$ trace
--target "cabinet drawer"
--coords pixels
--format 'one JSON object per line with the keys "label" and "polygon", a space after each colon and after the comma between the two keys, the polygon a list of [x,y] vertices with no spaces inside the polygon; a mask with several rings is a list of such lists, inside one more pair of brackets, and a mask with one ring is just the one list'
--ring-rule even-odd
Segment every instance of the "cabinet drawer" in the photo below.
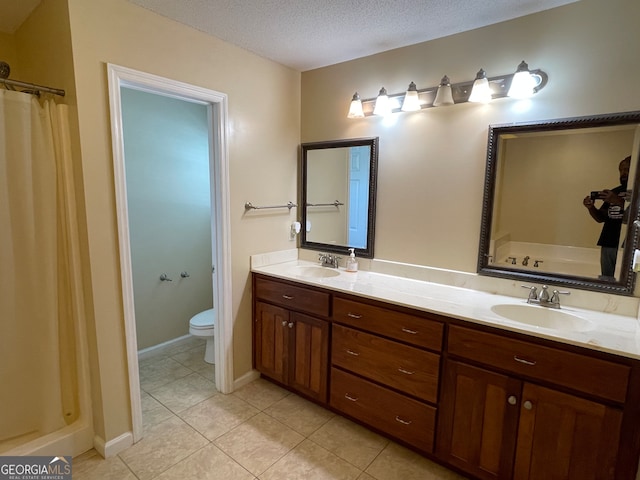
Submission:
{"label": "cabinet drawer", "polygon": [[332,363],[336,365],[416,397],[433,403],[437,403],[438,380],[440,356],[436,354],[422,350],[360,331],[334,324],[333,328],[332,351]]}
{"label": "cabinet drawer", "polygon": [[330,297],[329,293],[314,290],[260,278],[255,278],[255,294],[257,298],[292,309],[308,313],[325,317],[329,315],[329,307]]}
{"label": "cabinet drawer", "polygon": [[333,319],[336,321],[418,346],[438,351],[442,349],[443,323],[422,318],[388,309],[354,301],[342,298],[334,298],[333,305]]}
{"label": "cabinet drawer", "polygon": [[508,371],[564,386],[590,394],[619,402],[625,401],[630,370],[627,366],[583,355],[521,341],[457,326],[451,326],[449,331],[448,348],[449,353]]}
{"label": "cabinet drawer", "polygon": [[331,406],[352,417],[408,443],[426,452],[432,452],[434,438],[436,409],[420,402],[406,397],[337,369],[333,368],[331,375],[331,389],[330,402]]}

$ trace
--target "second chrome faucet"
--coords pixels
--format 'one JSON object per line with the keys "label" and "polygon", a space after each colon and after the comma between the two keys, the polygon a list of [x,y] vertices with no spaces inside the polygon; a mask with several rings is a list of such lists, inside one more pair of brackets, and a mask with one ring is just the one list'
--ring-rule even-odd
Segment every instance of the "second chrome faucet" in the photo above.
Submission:
{"label": "second chrome faucet", "polygon": [[528,286],[524,285],[521,287],[529,289],[529,294],[527,299],[527,303],[532,304],[537,304],[545,307],[561,309],[559,297],[561,295],[570,295],[570,292],[566,291],[553,290],[551,296],[549,295],[548,286],[543,284],[539,293],[536,286]]}

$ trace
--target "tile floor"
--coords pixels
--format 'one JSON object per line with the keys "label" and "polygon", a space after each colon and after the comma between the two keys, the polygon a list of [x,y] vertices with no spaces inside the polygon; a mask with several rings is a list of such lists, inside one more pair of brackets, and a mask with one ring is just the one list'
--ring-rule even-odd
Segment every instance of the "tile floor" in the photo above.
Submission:
{"label": "tile floor", "polygon": [[227,396],[215,391],[214,366],[204,363],[204,341],[193,338],[140,357],[144,439],[117,455],[105,460],[93,450],[79,456],[73,462],[73,480],[96,479],[133,480],[137,479],[258,480],[461,480],[459,476],[388,440],[262,379],[257,380]]}

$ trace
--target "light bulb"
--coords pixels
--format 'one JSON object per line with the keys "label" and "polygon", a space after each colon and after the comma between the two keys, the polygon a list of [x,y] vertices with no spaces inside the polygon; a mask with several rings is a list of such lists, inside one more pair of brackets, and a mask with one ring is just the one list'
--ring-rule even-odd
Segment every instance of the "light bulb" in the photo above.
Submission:
{"label": "light bulb", "polygon": [[452,105],[455,103],[452,96],[452,91],[449,78],[446,74],[442,79],[437,91],[433,106],[437,107],[440,106]]}
{"label": "light bulb", "polygon": [[415,83],[411,82],[406,92],[401,109],[403,111],[417,111],[421,109],[421,106],[417,89]]}
{"label": "light bulb", "polygon": [[486,72],[482,69],[480,69],[477,74],[474,82],[471,93],[468,99],[469,102],[473,102],[486,103],[490,102],[492,98],[492,92],[490,88],[488,80],[486,76]]}
{"label": "light bulb", "polygon": [[391,112],[391,105],[387,93],[386,88],[382,87],[379,92],[375,105],[373,113],[376,115],[385,116],[389,115]]}
{"label": "light bulb", "polygon": [[362,118],[365,116],[363,110],[362,103],[359,95],[356,91],[353,96],[352,99],[347,117],[350,118]]}

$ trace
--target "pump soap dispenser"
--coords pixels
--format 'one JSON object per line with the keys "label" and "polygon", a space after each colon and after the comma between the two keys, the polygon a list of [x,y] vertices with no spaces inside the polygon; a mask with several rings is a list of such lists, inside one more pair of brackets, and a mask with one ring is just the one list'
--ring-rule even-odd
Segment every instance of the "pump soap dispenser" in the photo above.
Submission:
{"label": "pump soap dispenser", "polygon": [[354,248],[350,248],[349,251],[351,252],[347,261],[346,266],[346,271],[349,272],[357,272],[358,270],[358,262],[357,262],[355,257]]}

